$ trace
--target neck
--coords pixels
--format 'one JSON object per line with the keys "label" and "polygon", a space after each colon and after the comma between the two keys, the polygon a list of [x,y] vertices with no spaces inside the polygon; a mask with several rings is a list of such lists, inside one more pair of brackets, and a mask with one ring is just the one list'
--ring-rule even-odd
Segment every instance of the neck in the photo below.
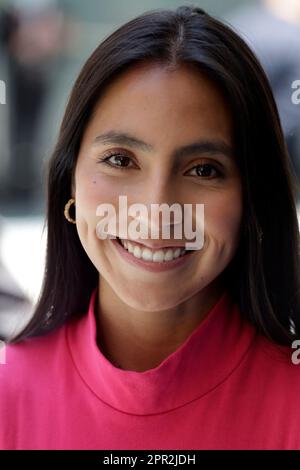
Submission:
{"label": "neck", "polygon": [[142,372],[156,367],[180,346],[203,320],[222,294],[224,288],[218,283],[212,284],[184,302],[168,310],[150,312],[135,310],[123,302],[115,293],[102,277],[99,283],[98,298],[96,305],[96,315],[98,334],[97,343],[102,352],[111,363],[122,369]]}

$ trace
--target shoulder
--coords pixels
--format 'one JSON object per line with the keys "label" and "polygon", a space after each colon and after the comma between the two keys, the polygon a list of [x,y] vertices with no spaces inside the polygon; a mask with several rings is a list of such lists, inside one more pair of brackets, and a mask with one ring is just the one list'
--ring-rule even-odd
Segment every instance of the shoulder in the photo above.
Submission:
{"label": "shoulder", "polygon": [[11,449],[18,448],[20,435],[24,437],[32,424],[39,422],[44,413],[54,413],[56,405],[66,393],[66,387],[70,386],[72,390],[76,376],[73,372],[73,360],[69,350],[67,331],[77,325],[78,321],[74,317],[58,329],[44,335],[31,338],[15,344],[6,344],[3,364],[0,364],[0,448]]}
{"label": "shoulder", "polygon": [[15,344],[5,344],[2,355],[3,359],[0,365],[0,393],[1,397],[6,396],[15,390],[21,391],[21,388],[33,386],[39,382],[44,374],[48,374],[50,369],[55,367],[58,360],[63,361],[67,351],[66,336],[67,323],[58,329],[44,335],[31,338]]}
{"label": "shoulder", "polygon": [[[283,396],[287,397],[287,395],[300,392],[300,341],[299,343],[298,350],[295,349],[295,345],[292,341],[290,346],[286,346],[278,345],[262,335],[258,334],[248,358],[248,365],[253,361],[253,368],[256,372],[256,379],[262,382],[267,381],[271,386],[276,387],[277,394],[278,393],[282,392]],[[254,361],[255,363],[257,367],[254,366]]]}

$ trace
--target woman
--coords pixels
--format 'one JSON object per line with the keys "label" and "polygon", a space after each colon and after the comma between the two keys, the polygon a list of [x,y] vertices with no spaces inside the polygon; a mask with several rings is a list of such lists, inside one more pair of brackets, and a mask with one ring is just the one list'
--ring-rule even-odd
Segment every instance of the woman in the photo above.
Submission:
{"label": "woman", "polygon": [[[291,360],[292,342],[299,337],[300,325],[299,237],[295,203],[295,179],[290,166],[274,99],[264,72],[247,46],[230,28],[198,8],[182,6],[175,11],[158,10],[146,13],[123,25],[98,47],[84,66],[71,93],[50,167],[48,193],[48,246],[45,276],[41,295],[32,320],[7,346],[6,365],[1,367],[0,442],[4,449],[277,449],[300,448],[298,393],[300,389],[300,371]],[[186,239],[123,238],[119,224],[111,237],[102,238],[97,230],[99,204],[109,204],[118,209],[120,195],[126,196],[129,204],[193,204],[192,218],[195,223],[195,203],[204,205],[204,240],[200,248],[185,251]]]}

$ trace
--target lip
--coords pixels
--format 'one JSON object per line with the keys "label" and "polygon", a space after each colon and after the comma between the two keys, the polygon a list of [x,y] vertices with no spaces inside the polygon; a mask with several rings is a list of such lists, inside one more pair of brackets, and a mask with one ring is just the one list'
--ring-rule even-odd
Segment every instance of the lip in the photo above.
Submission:
{"label": "lip", "polygon": [[136,266],[144,269],[151,272],[161,272],[173,269],[180,267],[189,262],[191,256],[193,251],[188,252],[184,255],[170,261],[162,262],[156,262],[146,261],[141,258],[140,259],[135,257],[130,253],[118,242],[116,238],[111,238],[110,240],[122,257],[130,263]]}

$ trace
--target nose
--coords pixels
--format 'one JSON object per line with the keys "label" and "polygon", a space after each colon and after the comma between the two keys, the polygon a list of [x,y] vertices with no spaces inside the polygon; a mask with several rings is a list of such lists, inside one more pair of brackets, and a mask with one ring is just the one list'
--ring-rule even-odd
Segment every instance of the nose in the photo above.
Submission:
{"label": "nose", "polygon": [[148,229],[148,233],[156,234],[157,239],[163,238],[164,234],[170,233],[169,237],[173,238],[173,234],[176,227],[178,231],[183,223],[183,208],[178,197],[178,189],[172,180],[171,175],[162,171],[155,174],[145,182],[142,190],[139,194],[139,200],[144,205],[146,210],[145,213],[141,213],[138,219],[140,223],[145,225],[145,229]]}
{"label": "nose", "polygon": [[143,195],[145,203],[152,204],[166,204],[171,205],[174,203],[178,202],[178,189],[175,184],[170,171],[162,170],[154,173],[152,177],[145,183],[145,190],[143,191]]}

